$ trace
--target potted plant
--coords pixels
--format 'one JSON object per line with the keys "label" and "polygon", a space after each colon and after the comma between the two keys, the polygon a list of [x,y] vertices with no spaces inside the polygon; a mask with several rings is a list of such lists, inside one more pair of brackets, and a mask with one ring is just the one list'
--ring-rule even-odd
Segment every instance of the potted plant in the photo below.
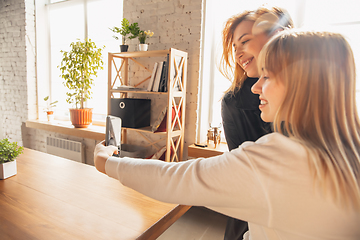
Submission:
{"label": "potted plant", "polygon": [[54,111],[51,109],[54,107],[56,107],[56,103],[58,103],[58,101],[50,102],[49,96],[46,96],[44,99],[45,103],[46,101],[47,106],[45,110],[46,114],[47,112],[47,117],[48,121],[50,121],[54,120]]}
{"label": "potted plant", "polygon": [[11,144],[7,138],[0,140],[0,179],[5,179],[14,175],[17,173],[16,160],[17,157],[22,153],[23,149],[23,147],[17,145],[17,142],[12,142]]}
{"label": "potted plant", "polygon": [[92,108],[84,108],[84,102],[91,98],[92,91],[90,91],[94,81],[93,77],[96,76],[99,69],[103,69],[102,52],[103,48],[97,48],[94,42],[87,38],[84,42],[79,40],[70,44],[71,50],[69,51],[60,51],[63,55],[60,68],[62,74],[60,75],[64,80],[64,84],[70,91],[66,93],[67,97],[66,101],[70,104],[75,105],[75,108],[70,109],[70,118],[73,125],[77,128],[82,128],[87,126],[92,123]]}
{"label": "potted plant", "polygon": [[153,36],[154,34],[154,32],[149,31],[151,30],[145,31],[141,30],[138,36],[138,38],[140,43],[139,46],[139,50],[142,51],[147,51],[148,49],[148,44],[146,44],[146,39],[147,39]]}
{"label": "potted plant", "polygon": [[[127,52],[128,48],[128,45],[126,45],[126,38],[132,39],[137,37],[138,36],[140,32],[140,28],[138,27],[138,23],[134,23],[130,24],[128,20],[125,18],[124,17],[121,23],[121,28],[118,27],[108,28],[112,31],[121,35],[122,37],[122,45],[120,45],[120,51],[123,52]],[[119,38],[119,37],[115,35],[113,36],[117,41]],[[132,34],[128,37],[126,36],[130,34]]]}

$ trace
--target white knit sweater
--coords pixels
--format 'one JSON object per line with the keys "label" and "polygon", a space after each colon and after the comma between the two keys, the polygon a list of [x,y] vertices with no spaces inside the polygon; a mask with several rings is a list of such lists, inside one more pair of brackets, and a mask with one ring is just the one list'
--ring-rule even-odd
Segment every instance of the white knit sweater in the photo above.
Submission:
{"label": "white knit sweater", "polygon": [[206,159],[201,158],[177,163],[167,163],[162,161],[111,157],[106,162],[106,172],[109,176],[117,179],[124,185],[153,198],[165,202],[197,206],[204,206],[229,216],[244,220],[249,222],[250,240],[309,240],[319,239],[360,240],[360,212],[347,211],[335,205],[331,199],[320,194],[314,186],[313,179],[309,172],[308,155],[304,147],[298,143],[278,133],[272,133],[261,138],[256,142],[246,142],[237,149],[219,156]]}

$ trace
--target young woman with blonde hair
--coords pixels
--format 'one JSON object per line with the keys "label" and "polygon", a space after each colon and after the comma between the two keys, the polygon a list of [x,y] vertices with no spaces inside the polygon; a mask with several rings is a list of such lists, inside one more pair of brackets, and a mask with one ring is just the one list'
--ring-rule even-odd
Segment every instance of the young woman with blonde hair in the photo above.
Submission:
{"label": "young woman with blonde hair", "polygon": [[[330,194],[332,198],[337,204],[359,210],[360,206],[360,124],[356,107],[356,73],[353,53],[349,45],[341,34],[310,32],[293,33],[289,32],[278,37],[270,43],[262,54],[259,65],[263,70],[262,77],[253,87],[253,92],[259,94],[261,102],[260,108],[262,112],[261,116],[264,121],[273,121],[275,131],[287,136],[303,145],[307,150],[310,156],[308,164],[314,181],[325,194]],[[263,97],[267,84],[272,81],[282,83],[286,90],[281,104],[278,109],[272,108]]]}
{"label": "young woman with blonde hair", "polygon": [[262,239],[275,240],[311,240],[315,239],[330,240],[360,240],[360,123],[355,102],[355,67],[353,54],[347,41],[339,34],[324,32],[286,31],[276,34],[264,47],[260,54],[258,63],[261,75],[252,90],[259,95],[261,116],[264,121],[274,122],[274,133],[267,134],[255,142],[246,142],[236,149],[222,155],[206,159],[202,158],[175,163],[170,163],[161,161],[111,157],[116,148],[97,144],[95,152],[95,165],[98,170],[112,177],[119,179],[121,183],[146,195],[162,201],[187,205],[204,206],[232,217],[247,220],[249,224],[249,233],[245,235],[244,239],[258,240]]}
{"label": "young woman with blonde hair", "polygon": [[[221,104],[222,123],[227,143],[229,150],[235,149],[245,141],[255,141],[267,133],[271,132],[270,124],[261,120],[260,115],[258,95],[251,93],[251,86],[256,82],[259,76],[256,62],[261,49],[264,45],[276,32],[293,27],[292,21],[286,10],[276,7],[261,7],[253,11],[245,11],[228,19],[225,25],[222,33],[223,45],[223,52],[220,64],[220,70],[226,78],[233,82],[223,97]],[[224,238],[224,240],[241,240],[244,233],[248,230],[247,223],[239,219],[229,218],[227,222]]]}

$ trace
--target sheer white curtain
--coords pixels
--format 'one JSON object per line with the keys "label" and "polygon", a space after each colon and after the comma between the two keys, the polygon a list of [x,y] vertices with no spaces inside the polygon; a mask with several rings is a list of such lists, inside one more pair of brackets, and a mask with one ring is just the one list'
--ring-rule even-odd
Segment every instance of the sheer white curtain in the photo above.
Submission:
{"label": "sheer white curtain", "polygon": [[[339,32],[346,36],[352,46],[355,55],[355,59],[360,65],[360,44],[360,34],[358,34],[360,27],[360,16],[357,12],[360,6],[360,2],[349,0],[340,1],[336,0],[313,0],[309,1],[303,0],[271,0],[267,1],[261,0],[246,1],[230,0],[224,0],[220,1],[214,0],[206,0],[203,40],[202,64],[199,95],[199,115],[196,142],[202,142],[206,140],[206,134],[210,124],[217,127],[221,122],[221,99],[225,90],[229,87],[230,83],[227,79],[222,76],[217,67],[222,52],[221,33],[224,23],[228,18],[245,10],[253,10],[263,5],[274,6],[285,8],[290,14],[294,22],[296,28],[302,27],[327,30]],[[360,88],[358,83],[358,98],[360,107]]]}

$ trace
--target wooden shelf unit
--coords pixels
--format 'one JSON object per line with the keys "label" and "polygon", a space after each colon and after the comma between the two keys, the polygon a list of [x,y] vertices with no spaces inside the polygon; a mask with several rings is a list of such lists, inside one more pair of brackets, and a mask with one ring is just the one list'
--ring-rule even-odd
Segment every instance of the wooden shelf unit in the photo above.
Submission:
{"label": "wooden shelf unit", "polygon": [[[187,68],[187,53],[173,48],[168,50],[146,51],[115,53],[108,53],[108,115],[111,111],[111,98],[114,98],[114,93],[120,93],[120,98],[126,98],[129,93],[137,95],[146,94],[150,94],[167,95],[167,119],[166,132],[152,134],[163,134],[166,142],[166,150],[165,161],[172,162],[183,161],[184,134],[185,132],[186,96]],[[169,53],[169,64],[168,73],[167,92],[152,92],[144,91],[122,90],[114,88],[116,83],[119,81],[120,85],[128,85],[129,81],[129,67],[130,61],[149,72],[149,76],[134,85],[134,87],[138,87],[139,85],[149,81],[152,73],[153,72],[134,58],[153,57],[166,57]],[[136,128],[123,128],[122,132],[123,140],[125,143],[127,131],[136,131],[142,136],[153,146],[160,141],[159,140],[153,142],[143,135],[144,132],[151,133],[150,128],[134,129]],[[172,120],[172,109],[175,109],[175,118]],[[115,59],[120,59],[120,63],[116,64]],[[113,67],[115,70],[113,73]]]}

